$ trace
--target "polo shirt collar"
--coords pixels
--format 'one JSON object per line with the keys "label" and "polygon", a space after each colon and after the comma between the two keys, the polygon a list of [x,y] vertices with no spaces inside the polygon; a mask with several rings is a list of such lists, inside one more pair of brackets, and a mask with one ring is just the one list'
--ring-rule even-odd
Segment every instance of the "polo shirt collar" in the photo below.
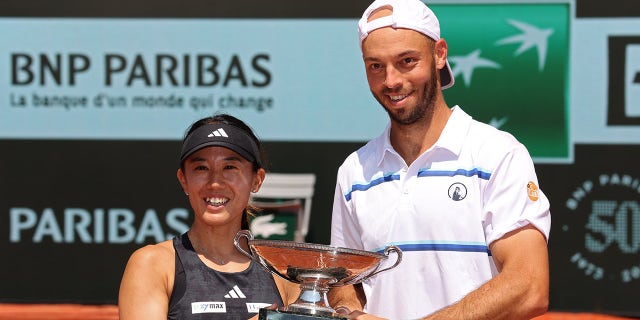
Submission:
{"label": "polo shirt collar", "polygon": [[[457,105],[452,108],[452,113],[439,138],[431,149],[445,149],[457,155],[459,155],[471,123],[472,118]],[[381,165],[385,157],[393,155],[400,158],[400,156],[394,149],[390,141],[390,132],[391,126],[389,121],[381,137],[382,141],[379,152],[376,154],[380,155],[376,164]]]}
{"label": "polo shirt collar", "polygon": [[459,155],[461,151],[467,135],[471,122],[472,118],[457,105],[452,108],[452,113],[439,138],[435,143],[434,148],[441,148],[446,149],[456,155]]}

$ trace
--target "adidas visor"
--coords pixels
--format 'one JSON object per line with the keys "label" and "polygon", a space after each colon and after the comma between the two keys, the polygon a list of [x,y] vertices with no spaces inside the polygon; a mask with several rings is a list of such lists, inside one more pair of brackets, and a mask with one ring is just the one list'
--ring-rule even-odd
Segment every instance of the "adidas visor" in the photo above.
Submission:
{"label": "adidas visor", "polygon": [[255,163],[262,168],[258,147],[251,137],[243,130],[232,125],[221,123],[215,123],[201,126],[188,135],[183,142],[180,161],[181,166],[185,159],[195,152],[203,148],[211,146],[219,146],[227,148],[237,153],[250,162]]}
{"label": "adidas visor", "polygon": [[[436,41],[440,39],[440,27],[439,22],[435,14],[421,0],[376,0],[366,9],[358,23],[358,30],[360,42],[360,47],[370,32],[380,28],[386,27],[410,29],[421,33]],[[454,77],[448,61],[446,61],[445,66],[440,71],[441,88],[444,90],[454,85]],[[384,7],[389,7],[393,10],[391,15],[382,17],[369,21],[369,17],[374,13]]]}

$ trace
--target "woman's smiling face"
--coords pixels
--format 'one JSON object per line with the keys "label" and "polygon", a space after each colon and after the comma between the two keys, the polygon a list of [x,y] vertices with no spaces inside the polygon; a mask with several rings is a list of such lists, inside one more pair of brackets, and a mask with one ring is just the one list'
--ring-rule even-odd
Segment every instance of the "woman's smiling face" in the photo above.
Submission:
{"label": "woman's smiling face", "polygon": [[260,168],[258,172],[253,171],[253,164],[235,152],[225,147],[211,146],[199,150],[190,155],[184,162],[183,168],[178,171],[178,177],[183,189],[189,196],[189,200],[195,215],[195,220],[202,219],[207,225],[218,225],[230,223],[241,225],[243,213],[249,201],[251,190],[257,190],[264,176],[264,170]]}

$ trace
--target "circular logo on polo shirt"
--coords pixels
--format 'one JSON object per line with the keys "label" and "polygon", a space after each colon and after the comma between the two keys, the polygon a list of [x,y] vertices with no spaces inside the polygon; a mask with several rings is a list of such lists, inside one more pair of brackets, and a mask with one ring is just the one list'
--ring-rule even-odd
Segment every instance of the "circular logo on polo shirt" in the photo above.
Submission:
{"label": "circular logo on polo shirt", "polygon": [[527,184],[527,190],[528,196],[531,201],[537,201],[539,197],[538,192],[538,188],[536,184],[532,181],[529,181]]}
{"label": "circular logo on polo shirt", "polygon": [[461,183],[456,182],[449,187],[448,191],[448,195],[452,200],[456,201],[460,201],[464,199],[466,197],[467,193],[467,188]]}
{"label": "circular logo on polo shirt", "polygon": [[568,257],[572,265],[586,277],[598,281],[615,281],[621,283],[628,283],[640,281],[640,263],[637,258],[640,253],[640,178],[625,174],[603,173],[591,179],[587,179],[575,186],[571,195],[565,202],[565,206],[573,214],[562,226],[562,232],[571,233],[571,237],[579,241]]}

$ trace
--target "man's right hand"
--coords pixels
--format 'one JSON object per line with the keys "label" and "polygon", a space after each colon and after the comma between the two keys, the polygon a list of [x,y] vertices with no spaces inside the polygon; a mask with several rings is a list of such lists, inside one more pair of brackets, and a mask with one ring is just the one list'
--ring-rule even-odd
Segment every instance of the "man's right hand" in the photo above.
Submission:
{"label": "man's right hand", "polygon": [[357,310],[350,313],[349,312],[348,319],[365,320],[387,320],[384,318],[376,317],[376,316],[369,314],[365,313]]}

